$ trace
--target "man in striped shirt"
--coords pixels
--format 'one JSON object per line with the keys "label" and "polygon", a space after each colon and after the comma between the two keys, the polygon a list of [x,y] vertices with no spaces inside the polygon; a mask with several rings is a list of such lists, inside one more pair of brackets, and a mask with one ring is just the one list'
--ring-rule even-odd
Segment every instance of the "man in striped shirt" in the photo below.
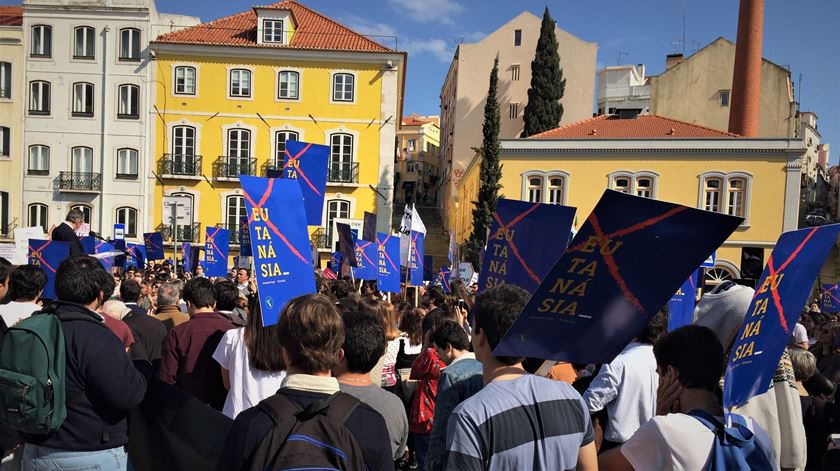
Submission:
{"label": "man in striped shirt", "polygon": [[485,385],[483,389],[454,409],[448,424],[446,446],[447,451],[445,469],[455,471],[527,469],[542,470],[598,470],[593,428],[588,411],[580,395],[570,385],[527,374],[522,365],[523,358],[494,356],[492,352],[528,301],[528,292],[511,285],[500,285],[479,295],[474,306],[475,322],[472,341],[476,357],[482,364]]}

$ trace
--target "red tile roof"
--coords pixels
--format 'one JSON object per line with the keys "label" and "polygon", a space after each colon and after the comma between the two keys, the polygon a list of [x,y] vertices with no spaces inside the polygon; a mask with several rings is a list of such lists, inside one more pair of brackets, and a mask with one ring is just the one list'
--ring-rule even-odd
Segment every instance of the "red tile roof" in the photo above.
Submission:
{"label": "red tile roof", "polygon": [[23,10],[21,6],[0,6],[0,26],[22,26],[23,20]]}
{"label": "red tile roof", "polygon": [[655,115],[640,115],[636,118],[621,119],[613,115],[604,115],[561,126],[529,137],[539,139],[579,139],[584,138],[607,139],[660,138],[726,138],[739,137],[738,135],[682,121]]}
{"label": "red tile roof", "polygon": [[[251,10],[160,36],[154,42],[164,43],[279,48],[371,52],[390,52],[393,51],[295,1],[288,0],[265,6],[256,6]],[[257,44],[257,16],[254,9],[268,9],[289,10],[296,25],[289,45],[270,44]]]}

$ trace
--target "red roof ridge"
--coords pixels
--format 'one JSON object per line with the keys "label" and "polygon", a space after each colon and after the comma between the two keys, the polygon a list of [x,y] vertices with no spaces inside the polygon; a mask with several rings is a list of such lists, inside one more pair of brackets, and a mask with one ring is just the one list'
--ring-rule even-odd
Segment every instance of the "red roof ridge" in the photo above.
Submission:
{"label": "red roof ridge", "polygon": [[535,138],[539,138],[550,133],[555,133],[559,131],[590,122],[602,120],[609,118],[612,115],[601,115],[597,116],[583,119],[569,123],[563,125],[537,134],[532,135],[527,137],[529,139]]}
{"label": "red roof ridge", "polygon": [[719,133],[733,137],[742,137],[740,134],[732,133],[727,131],[723,131],[702,125],[696,123],[684,121],[660,115],[655,114],[651,114],[648,116],[654,116],[658,118],[681,124],[686,125],[692,126],[703,129],[709,131]]}
{"label": "red roof ridge", "polygon": [[654,114],[647,114],[632,118],[622,119],[615,115],[601,115],[567,124],[544,132],[529,136],[529,139],[582,139],[589,138],[620,139],[624,138],[631,139],[635,138],[650,139],[671,137],[680,138],[724,138],[742,137],[736,134],[685,121]]}

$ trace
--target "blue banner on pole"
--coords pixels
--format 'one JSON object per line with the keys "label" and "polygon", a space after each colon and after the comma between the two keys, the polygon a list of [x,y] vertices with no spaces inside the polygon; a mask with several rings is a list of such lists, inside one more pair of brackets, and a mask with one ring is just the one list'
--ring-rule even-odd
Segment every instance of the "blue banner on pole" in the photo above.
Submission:
{"label": "blue banner on pole", "polygon": [[248,257],[252,256],[252,251],[248,226],[248,220],[247,216],[240,218],[239,233],[240,257]]}
{"label": "blue banner on pole", "polygon": [[127,242],[125,248],[126,254],[123,267],[126,270],[132,267],[143,269],[145,265],[146,255],[146,245],[130,243]]}
{"label": "blue banner on pole", "polygon": [[80,243],[82,246],[84,254],[90,255],[95,254],[96,246],[96,238],[92,236],[86,236],[80,238]]}
{"label": "blue banner on pole", "polygon": [[735,338],[724,377],[723,406],[728,409],[742,405],[752,397],[767,391],[777,367],[781,356],[810,293],[814,281],[835,243],[840,232],[840,223],[788,232],[781,235],[768,259],[743,323]]}
{"label": "blue banner on pole", "polygon": [[209,277],[224,277],[228,275],[229,230],[217,227],[206,227],[204,261],[205,275]]}
{"label": "blue banner on pole", "polygon": [[248,176],[240,176],[247,209],[256,276],[264,327],[278,323],[281,310],[288,300],[301,295],[315,292],[313,263],[310,257],[310,245],[301,190],[297,182],[285,179],[273,179]]}
{"label": "blue banner on pole", "polygon": [[[330,151],[329,146],[296,141],[286,141],[285,148],[283,178],[297,181],[301,189],[306,215],[306,225],[321,226],[328,166]],[[349,163],[341,162],[335,162],[330,170],[340,176],[344,174],[350,174],[351,168]]]}
{"label": "blue banner on pole", "polygon": [[829,313],[840,311],[840,284],[822,284],[821,301],[821,311]]}
{"label": "blue banner on pole", "polygon": [[162,234],[159,232],[153,232],[151,233],[144,233],[144,243],[146,252],[145,254],[145,258],[152,261],[161,260],[165,258],[163,247],[163,243]]}
{"label": "blue banner on pole", "polygon": [[396,293],[400,293],[400,267],[399,263],[400,247],[399,237],[388,234],[378,233],[376,242],[378,255],[377,256],[378,269],[377,274],[377,283],[379,291]]}
{"label": "blue banner on pole", "polygon": [[409,280],[412,286],[419,286],[423,285],[424,264],[425,263],[424,254],[424,248],[425,234],[415,231],[411,231],[409,236],[411,241],[408,264],[409,268]]}
{"label": "blue banner on pole", "polygon": [[521,287],[530,293],[534,293],[545,275],[549,272],[566,248],[576,209],[558,205],[534,203],[505,199],[500,199],[494,212],[486,248],[482,261],[479,279],[480,290],[483,291],[498,284],[507,283]]}
{"label": "blue banner on pole", "polygon": [[451,289],[449,280],[451,273],[450,267],[444,267],[441,267],[438,273],[435,277],[432,283],[433,285],[442,286],[444,293],[450,293]]}
{"label": "blue banner on pole", "polygon": [[378,258],[377,243],[358,239],[355,243],[355,253],[358,266],[353,269],[353,274],[356,279],[367,280],[378,280]]}
{"label": "blue banner on pole", "polygon": [[679,205],[607,190],[566,251],[547,275],[511,328],[493,352],[498,356],[521,356],[580,363],[609,363],[665,304],[694,269],[738,227],[743,219]]}
{"label": "blue banner on pole", "polygon": [[668,328],[669,332],[681,327],[692,324],[693,318],[693,314],[696,303],[696,294],[699,281],[700,270],[695,270],[690,277],[686,280],[675,294],[671,298],[668,304],[668,311],[669,315]]}
{"label": "blue banner on pole", "polygon": [[28,263],[42,268],[47,277],[47,282],[43,291],[42,297],[48,299],[56,299],[55,286],[55,274],[61,262],[68,258],[69,254],[69,242],[60,241],[29,239],[28,248]]}
{"label": "blue banner on pole", "polygon": [[192,248],[190,242],[186,242],[182,244],[182,260],[183,262],[182,266],[185,273],[192,273],[192,258],[191,260],[192,252]]}
{"label": "blue banner on pole", "polygon": [[331,254],[330,259],[328,263],[328,268],[336,275],[339,280],[341,277],[342,268],[344,263],[344,254],[340,252],[335,252]]}
{"label": "blue banner on pole", "polygon": [[363,230],[362,239],[371,242],[375,242],[377,229],[376,230],[377,222],[377,214],[365,211],[363,217]]}

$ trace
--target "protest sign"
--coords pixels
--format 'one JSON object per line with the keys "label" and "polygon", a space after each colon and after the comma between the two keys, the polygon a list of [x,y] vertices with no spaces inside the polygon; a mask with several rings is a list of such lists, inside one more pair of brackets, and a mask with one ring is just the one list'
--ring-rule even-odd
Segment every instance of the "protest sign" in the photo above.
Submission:
{"label": "protest sign", "polygon": [[[286,141],[285,147],[283,177],[298,182],[304,202],[306,221],[306,225],[321,226],[327,176],[328,162],[330,151],[329,146],[296,141]],[[335,173],[340,173],[346,169],[340,168],[334,168]]]}
{"label": "protest sign", "polygon": [[840,284],[823,284],[821,294],[821,310],[824,312],[836,312],[840,311]]}
{"label": "protest sign", "polygon": [[344,263],[344,254],[340,252],[333,252],[328,263],[328,268],[335,273],[340,277],[342,272],[342,268]]}
{"label": "protest sign", "polygon": [[192,258],[191,260],[192,252],[192,248],[190,242],[186,242],[182,244],[182,253],[183,269],[185,273],[192,273]]}
{"label": "protest sign", "polygon": [[456,241],[455,233],[452,229],[449,232],[449,236],[448,259],[451,265],[455,265],[458,260],[458,247]]}
{"label": "protest sign", "polygon": [[250,240],[250,236],[248,226],[248,221],[247,216],[240,218],[240,224],[238,230],[240,250],[240,257],[252,257],[252,250]]}
{"label": "protest sign", "polygon": [[534,292],[566,248],[576,209],[559,205],[534,203],[505,199],[499,199],[491,224],[485,253],[480,267],[479,286],[480,292],[499,284],[508,283],[521,287],[530,293]]}
{"label": "protest sign", "polygon": [[209,277],[226,277],[228,273],[229,230],[217,227],[207,227],[205,238],[204,263],[205,275]]}
{"label": "protest sign", "polygon": [[418,232],[412,230],[410,234],[411,242],[408,265],[409,271],[409,280],[412,286],[419,286],[423,284],[424,262],[424,256],[425,234]]}
{"label": "protest sign", "polygon": [[145,257],[148,260],[157,261],[165,258],[163,247],[163,243],[162,234],[159,232],[154,232],[150,233],[144,233]]}
{"label": "protest sign", "polygon": [[413,203],[410,208],[406,205],[401,223],[400,232],[400,265],[404,266],[408,266],[412,232],[417,232],[421,233],[425,236],[427,230]]}
{"label": "protest sign", "polygon": [[144,268],[146,257],[146,250],[145,245],[130,243],[126,243],[125,246],[126,255],[124,261],[123,267],[126,270],[132,267],[139,268]]}
{"label": "protest sign", "polygon": [[17,253],[17,249],[15,243],[9,242],[2,242],[0,245],[0,257],[4,258],[14,265],[17,265],[21,263],[16,262]]}
{"label": "protest sign", "polygon": [[363,218],[363,227],[362,240],[373,242],[375,242],[377,229],[376,227],[377,223],[377,218],[376,214],[365,211]]}
{"label": "protest sign", "polygon": [[766,392],[772,380],[783,351],[809,295],[815,279],[837,239],[840,228],[840,224],[836,224],[788,232],[781,235],[768,259],[743,323],[735,337],[724,378],[723,406],[728,409],[741,405],[755,395]]}
{"label": "protest sign", "polygon": [[441,267],[438,273],[432,283],[433,285],[437,285],[443,288],[444,293],[450,293],[451,289],[449,280],[451,273],[451,269],[448,267]]}
{"label": "protest sign", "polygon": [[297,296],[315,292],[313,268],[309,250],[310,244],[307,229],[303,198],[299,184],[293,180],[261,178],[241,175],[240,179],[249,216],[248,224],[253,252],[255,270],[264,327],[278,323],[281,310],[287,301]]}
{"label": "protest sign", "polygon": [[28,263],[42,268],[47,277],[47,282],[43,290],[42,297],[48,299],[56,299],[55,286],[55,275],[60,263],[66,259],[69,255],[69,243],[62,241],[30,239],[28,247]]}
{"label": "protest sign", "polygon": [[356,239],[353,235],[350,225],[342,223],[336,223],[336,229],[338,233],[339,243],[339,251],[344,256],[344,260],[350,267],[357,267],[357,260],[355,255],[354,244]]}
{"label": "protest sign", "polygon": [[700,270],[695,270],[690,277],[686,280],[675,294],[671,298],[668,304],[668,311],[669,315],[668,326],[668,332],[675,330],[680,327],[692,324],[694,310],[696,302],[695,300],[700,274]]}
{"label": "protest sign", "polygon": [[93,255],[99,259],[103,267],[108,273],[112,273],[115,262],[115,246],[110,243],[103,241],[95,241]]}
{"label": "protest sign", "polygon": [[579,363],[609,363],[663,306],[694,269],[738,227],[743,219],[679,205],[607,190],[563,255],[547,275],[511,328],[493,352],[498,356],[521,356]]}
{"label": "protest sign", "polygon": [[35,227],[23,227],[14,229],[14,237],[16,249],[16,255],[15,259],[9,261],[15,264],[24,264],[28,263],[29,241],[31,239],[45,240],[45,233],[42,227],[37,226]]}
{"label": "protest sign", "polygon": [[398,237],[382,233],[377,233],[377,262],[378,266],[377,275],[377,285],[379,290],[385,292],[400,293],[400,272],[399,257],[400,243]]}
{"label": "protest sign", "polygon": [[356,279],[367,280],[378,280],[378,260],[377,243],[363,240],[357,240],[354,245],[355,247],[355,256],[357,261],[357,265],[353,270],[353,275]]}
{"label": "protest sign", "polygon": [[90,255],[96,253],[95,251],[96,243],[96,239],[92,236],[87,236],[79,238],[82,247],[84,254]]}
{"label": "protest sign", "polygon": [[450,282],[454,280],[454,279],[458,279],[468,285],[472,282],[475,272],[473,265],[469,262],[461,262],[458,266],[458,270],[450,275]]}

